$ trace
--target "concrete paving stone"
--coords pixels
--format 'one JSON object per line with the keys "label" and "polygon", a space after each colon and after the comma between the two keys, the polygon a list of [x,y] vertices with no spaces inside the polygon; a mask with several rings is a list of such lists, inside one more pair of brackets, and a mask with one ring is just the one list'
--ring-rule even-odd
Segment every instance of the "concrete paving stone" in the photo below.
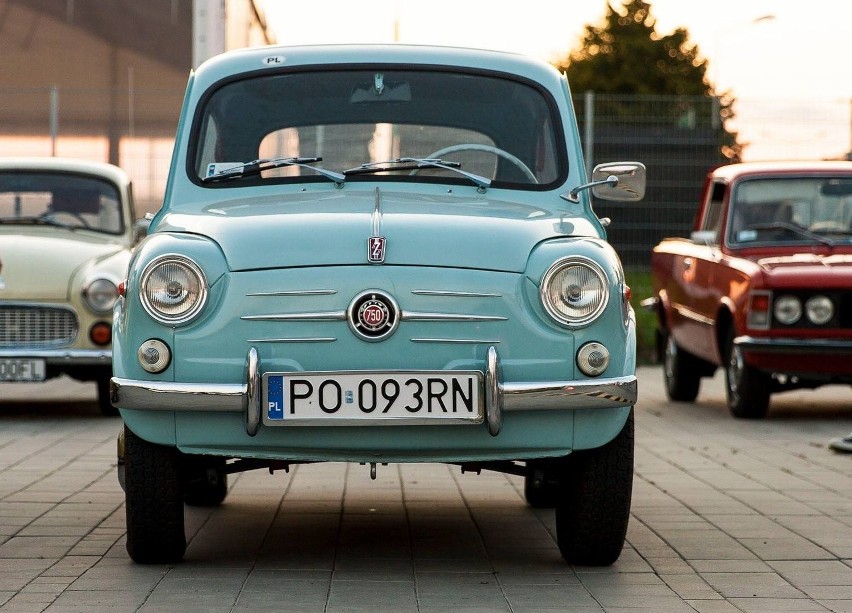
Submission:
{"label": "concrete paving stone", "polygon": [[706,560],[691,560],[690,565],[699,573],[715,572],[720,573],[757,573],[772,572],[773,570],[768,563],[753,556],[747,559],[723,560],[708,559]]}
{"label": "concrete paving stone", "polygon": [[740,609],[725,600],[717,600],[688,599],[683,602],[693,608],[698,613],[740,613]]}
{"label": "concrete paving stone", "polygon": [[816,602],[830,611],[834,613],[852,613],[852,599],[848,600],[817,600]]}
{"label": "concrete paving stone", "polygon": [[797,560],[795,561],[773,561],[768,563],[772,568],[792,584],[799,587],[804,586],[852,586],[852,567],[839,561],[811,560]]}
{"label": "concrete paving stone", "polygon": [[852,585],[806,585],[799,588],[812,599],[820,601],[827,600],[852,600]]}
{"label": "concrete paving stone", "polygon": [[41,557],[57,559],[67,554],[74,545],[78,542],[79,538],[71,536],[15,536],[0,545],[0,559],[35,558]]}
{"label": "concrete paving stone", "polygon": [[16,536],[23,537],[49,537],[64,536],[81,538],[90,532],[91,528],[84,526],[48,526],[38,525],[32,523],[20,529],[16,532]]}
{"label": "concrete paving stone", "polygon": [[650,555],[646,554],[645,560],[651,568],[654,573],[660,575],[667,575],[688,574],[693,571],[692,566],[687,562],[678,556],[670,557],[653,557],[653,551]]}
{"label": "concrete paving stone", "polygon": [[583,585],[556,585],[502,584],[502,590],[513,611],[522,610],[532,610],[542,602],[553,603],[561,603],[565,606],[589,608],[599,606],[597,602]]}
{"label": "concrete paving stone", "polygon": [[[79,612],[106,613],[129,613],[138,611],[145,602],[148,596],[148,592],[107,590],[101,591],[87,591],[81,592],[68,589],[61,594],[44,610],[53,613]],[[178,610],[172,607],[172,611]]]}
{"label": "concrete paving stone", "polygon": [[737,540],[762,559],[769,560],[827,559],[836,559],[834,555],[804,538],[796,536],[785,538],[742,538]]}
{"label": "concrete paving stone", "polygon": [[[431,571],[436,572],[444,571],[464,573],[469,572],[491,572],[495,570],[487,557],[469,556],[460,556],[451,558],[431,557],[419,557],[415,558],[414,563],[415,572],[427,572]],[[523,572],[533,572],[527,570]]]}
{"label": "concrete paving stone", "polygon": [[733,573],[706,572],[701,574],[705,581],[726,598],[760,598],[783,599],[799,599],[806,598],[805,594],[776,573],[751,573],[747,572]]}
{"label": "concrete paving stone", "polygon": [[795,599],[771,598],[731,598],[730,602],[744,613],[801,613],[819,611],[829,611],[831,610],[814,601]]}
{"label": "concrete paving stone", "polygon": [[[327,605],[329,609],[345,610],[350,607],[366,608],[397,607],[402,611],[415,609],[418,601],[418,595],[415,590],[415,583],[411,581],[399,581],[381,582],[371,581],[347,582],[332,582],[328,594],[328,601]],[[486,593],[477,596],[480,602],[488,601],[490,596]]]}

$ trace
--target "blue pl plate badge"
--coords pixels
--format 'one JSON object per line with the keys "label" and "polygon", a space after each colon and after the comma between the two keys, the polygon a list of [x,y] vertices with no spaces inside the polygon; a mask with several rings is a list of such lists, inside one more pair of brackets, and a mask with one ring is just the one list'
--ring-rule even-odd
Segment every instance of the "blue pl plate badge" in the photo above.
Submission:
{"label": "blue pl plate badge", "polygon": [[283,377],[279,376],[269,376],[267,383],[267,416],[269,420],[284,420],[284,405],[283,382]]}

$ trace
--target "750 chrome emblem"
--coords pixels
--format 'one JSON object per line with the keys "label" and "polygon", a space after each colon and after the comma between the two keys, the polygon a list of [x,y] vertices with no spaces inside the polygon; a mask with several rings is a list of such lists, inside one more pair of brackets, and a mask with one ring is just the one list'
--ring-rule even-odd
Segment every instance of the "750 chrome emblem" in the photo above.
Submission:
{"label": "750 chrome emblem", "polygon": [[385,257],[386,241],[385,237],[379,236],[371,236],[368,240],[368,261],[371,263],[380,263],[384,262]]}
{"label": "750 chrome emblem", "polygon": [[350,328],[361,339],[372,342],[381,341],[392,335],[398,326],[400,315],[400,310],[394,299],[388,294],[379,290],[367,290],[357,295],[350,304],[347,310],[347,317]]}

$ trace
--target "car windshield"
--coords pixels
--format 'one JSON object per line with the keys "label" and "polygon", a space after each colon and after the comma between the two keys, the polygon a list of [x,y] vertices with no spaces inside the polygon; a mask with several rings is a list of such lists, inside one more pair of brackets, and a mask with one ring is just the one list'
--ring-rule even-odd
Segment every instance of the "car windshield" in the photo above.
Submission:
{"label": "car windshield", "polygon": [[[228,181],[208,180],[203,184],[211,188],[229,188],[272,182],[329,181],[329,172],[345,174],[345,181],[422,181],[524,189],[549,189],[567,170],[561,127],[552,99],[538,88],[512,77],[434,69],[427,70],[376,69],[372,70],[331,70],[255,76],[221,85],[206,101],[198,116],[190,172],[199,182],[256,160],[316,158],[319,162],[305,165],[286,164],[232,177]],[[415,165],[397,163],[408,159],[439,162]]]}
{"label": "car windshield", "polygon": [[744,181],[735,187],[730,208],[728,242],[739,247],[770,243],[810,243],[819,242],[831,244],[852,242],[852,176],[826,177],[755,179]]}
{"label": "car windshield", "polygon": [[0,171],[0,228],[7,225],[41,225],[52,226],[68,230],[88,230],[112,234],[123,234],[123,223],[119,193],[113,184],[101,179],[77,174],[26,170]]}

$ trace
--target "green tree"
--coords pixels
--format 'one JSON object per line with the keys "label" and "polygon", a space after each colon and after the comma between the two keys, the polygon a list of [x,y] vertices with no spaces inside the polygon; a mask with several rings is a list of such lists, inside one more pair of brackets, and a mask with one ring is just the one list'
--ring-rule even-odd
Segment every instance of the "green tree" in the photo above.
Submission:
{"label": "green tree", "polygon": [[[618,116],[654,116],[658,121],[674,122],[679,125],[694,125],[696,117],[710,120],[715,113],[722,120],[732,117],[733,98],[727,93],[719,95],[707,78],[707,61],[701,58],[698,47],[690,42],[687,30],[680,28],[667,35],[660,35],[656,30],[656,21],[651,12],[651,4],[642,0],[626,0],[619,11],[607,3],[607,11],[602,24],[586,26],[581,46],[556,66],[565,71],[574,92],[593,91],[597,94],[652,96],[681,96],[682,100],[673,99],[661,115],[659,100],[652,103],[657,111],[650,114],[644,109],[608,98],[606,113]],[[721,153],[732,161],[739,158],[742,148],[736,141],[736,134],[727,132],[722,121],[718,125]]]}

